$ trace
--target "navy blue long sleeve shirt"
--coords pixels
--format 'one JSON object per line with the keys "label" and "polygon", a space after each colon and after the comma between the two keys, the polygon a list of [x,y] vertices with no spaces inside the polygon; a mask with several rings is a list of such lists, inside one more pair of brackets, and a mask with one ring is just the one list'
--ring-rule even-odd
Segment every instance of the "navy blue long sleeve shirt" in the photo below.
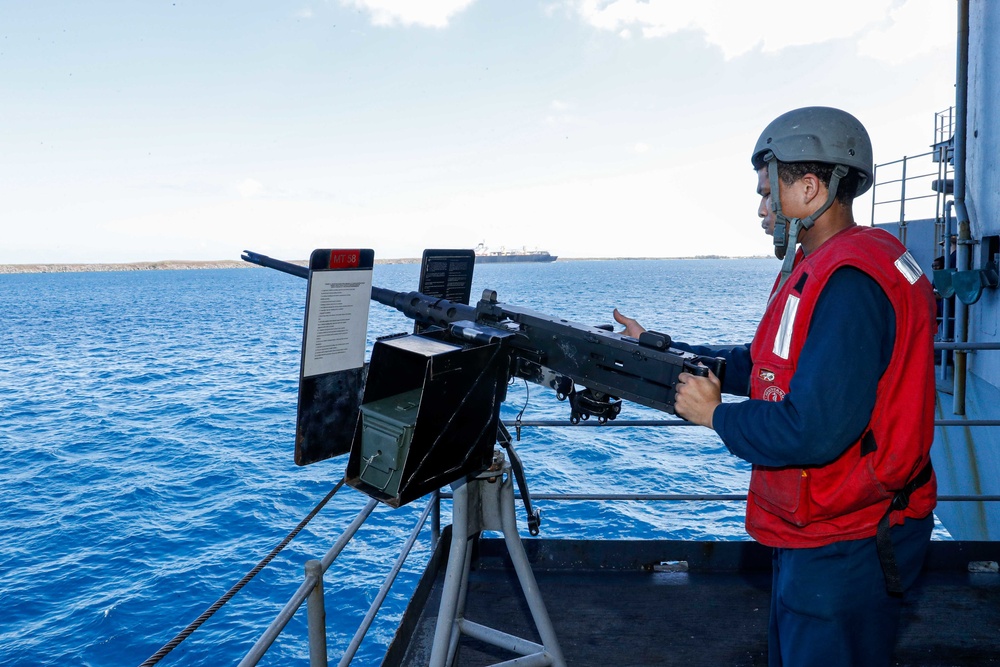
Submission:
{"label": "navy blue long sleeve shirt", "polygon": [[[875,403],[878,382],[888,366],[895,340],[895,314],[887,296],[873,279],[858,269],[842,268],[834,272],[819,297],[788,393],[781,402],[754,400],[718,405],[713,417],[713,426],[729,450],[735,455],[755,464],[770,466],[796,466],[821,465],[832,461],[860,437],[870,420]],[[712,356],[723,356],[727,362],[723,392],[748,396],[752,364],[749,344],[720,351],[714,348],[676,344],[681,348]]]}

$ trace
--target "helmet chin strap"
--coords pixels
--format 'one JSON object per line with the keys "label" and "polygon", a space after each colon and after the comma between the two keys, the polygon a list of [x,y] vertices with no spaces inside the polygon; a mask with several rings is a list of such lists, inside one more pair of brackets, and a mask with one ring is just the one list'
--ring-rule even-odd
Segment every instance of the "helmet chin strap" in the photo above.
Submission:
{"label": "helmet chin strap", "polygon": [[805,218],[789,218],[783,213],[781,205],[777,159],[771,151],[763,156],[767,164],[771,196],[771,208],[775,216],[773,239],[775,256],[783,261],[779,288],[787,280],[793,269],[799,232],[810,229],[818,218],[826,212],[835,200],[840,181],[848,174],[848,168],[843,165],[836,165],[830,180],[827,199],[821,207]]}

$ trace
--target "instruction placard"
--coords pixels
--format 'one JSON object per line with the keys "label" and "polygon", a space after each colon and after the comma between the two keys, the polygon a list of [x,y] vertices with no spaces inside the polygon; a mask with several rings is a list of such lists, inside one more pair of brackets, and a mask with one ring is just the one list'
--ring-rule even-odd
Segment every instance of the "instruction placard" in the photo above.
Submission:
{"label": "instruction placard", "polygon": [[305,465],[349,452],[353,441],[366,379],[365,354],[374,252],[370,249],[316,249],[310,256],[299,382],[295,445],[295,463]]}
{"label": "instruction placard", "polygon": [[335,270],[313,271],[310,278],[307,300],[302,377],[310,377],[363,366],[366,342],[368,315],[372,284],[372,269]]}

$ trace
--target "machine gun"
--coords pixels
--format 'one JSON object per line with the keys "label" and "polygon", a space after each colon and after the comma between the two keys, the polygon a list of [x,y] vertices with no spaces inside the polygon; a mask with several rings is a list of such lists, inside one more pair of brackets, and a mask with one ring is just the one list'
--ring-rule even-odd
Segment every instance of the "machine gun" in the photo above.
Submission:
{"label": "machine gun", "polygon": [[[702,356],[672,348],[670,335],[652,331],[643,332],[637,340],[603,328],[580,324],[525,308],[499,302],[496,291],[486,289],[475,307],[413,292],[404,293],[372,286],[371,300],[392,307],[418,323],[442,328],[453,339],[487,344],[502,341],[513,350],[510,375],[553,389],[559,400],[570,400],[572,424],[595,416],[601,423],[614,419],[619,413],[624,399],[673,414],[674,394],[678,376],[682,371],[706,377],[710,369],[720,380],[724,373],[724,359]],[[243,260],[305,278],[309,276],[307,268],[245,250]]]}
{"label": "machine gun", "polygon": [[[297,461],[307,463],[352,449],[348,473],[375,478],[374,468],[384,473],[367,491],[393,505],[409,501],[403,496],[440,487],[459,472],[488,467],[499,422],[499,411],[509,379],[515,377],[553,389],[560,400],[569,400],[571,423],[596,418],[601,424],[618,417],[623,399],[673,414],[677,380],[682,371],[706,377],[710,370],[722,379],[725,361],[672,348],[670,335],[647,330],[637,338],[500,302],[496,291],[486,290],[475,306],[414,292],[399,292],[372,286],[370,300],[392,307],[427,328],[418,336],[388,337],[375,343],[357,426],[344,438],[352,444],[361,440],[367,423],[385,422],[370,431],[393,432],[391,446],[372,445],[367,452],[355,456],[354,447],[333,447],[333,454],[299,457],[299,445],[310,438],[308,423],[304,424],[303,389],[300,385]],[[478,453],[434,462],[432,454],[420,457],[419,472],[411,471],[409,480],[424,479],[407,494],[400,493],[408,473],[398,460],[400,437],[411,450],[420,439],[427,439],[426,451],[442,451],[442,437],[460,431],[482,444],[470,448]],[[245,250],[243,260],[305,278],[312,276],[307,268]],[[305,390],[306,398],[338,392],[336,385]],[[313,414],[310,423],[322,421],[324,417]],[[329,434],[310,439],[330,441]]]}

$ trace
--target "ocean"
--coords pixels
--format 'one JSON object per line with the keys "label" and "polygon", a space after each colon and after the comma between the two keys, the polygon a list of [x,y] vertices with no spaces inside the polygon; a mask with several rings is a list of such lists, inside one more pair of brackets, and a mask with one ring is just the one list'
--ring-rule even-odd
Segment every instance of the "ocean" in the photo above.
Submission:
{"label": "ocean", "polygon": [[[0,604],[0,666],[70,665],[120,667],[139,665],[214,602],[270,551],[322,499],[343,474],[343,457],[299,468],[293,462],[295,413],[306,281],[276,271],[251,269],[0,275]],[[770,259],[704,260],[563,261],[550,264],[498,264],[476,267],[472,300],[486,287],[497,290],[500,300],[587,324],[610,324],[613,307],[680,341],[741,344],[751,338],[779,264]],[[730,455],[710,430],[689,428],[525,428],[518,446],[531,492],[745,493],[750,467]],[[323,556],[368,498],[345,487],[258,576],[159,665],[233,665],[242,658],[301,582],[304,561]],[[541,537],[600,538],[744,539],[741,503],[537,501],[543,515]],[[329,654],[334,662],[342,654],[425,503],[421,499],[397,510],[381,505],[325,576]],[[378,665],[430,550],[429,528],[425,530],[353,664]],[[523,407],[525,420],[568,420],[569,408],[546,389],[517,382],[511,385],[501,417],[511,420]],[[308,665],[304,610],[300,611],[260,665]],[[376,265],[374,284],[396,290],[416,290],[420,270],[416,264]],[[368,346],[378,336],[411,330],[411,323],[395,311],[372,303]],[[619,420],[664,418],[663,414],[626,402]]]}

